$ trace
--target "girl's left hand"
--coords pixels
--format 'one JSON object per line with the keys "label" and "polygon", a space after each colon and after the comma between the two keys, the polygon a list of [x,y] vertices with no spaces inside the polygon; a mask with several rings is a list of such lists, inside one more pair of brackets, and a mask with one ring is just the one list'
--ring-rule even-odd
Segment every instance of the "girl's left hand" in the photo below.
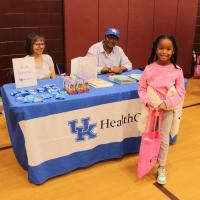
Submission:
{"label": "girl's left hand", "polygon": [[167,109],[166,105],[163,101],[159,106],[158,108],[162,110],[167,110]]}

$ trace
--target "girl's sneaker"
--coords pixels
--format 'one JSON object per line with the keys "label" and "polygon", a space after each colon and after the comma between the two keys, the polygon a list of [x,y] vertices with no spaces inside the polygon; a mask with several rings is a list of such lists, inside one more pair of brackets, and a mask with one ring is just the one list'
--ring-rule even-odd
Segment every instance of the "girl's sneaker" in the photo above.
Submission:
{"label": "girl's sneaker", "polygon": [[167,173],[165,168],[161,167],[159,167],[157,173],[157,183],[161,184],[162,185],[166,184],[167,180]]}

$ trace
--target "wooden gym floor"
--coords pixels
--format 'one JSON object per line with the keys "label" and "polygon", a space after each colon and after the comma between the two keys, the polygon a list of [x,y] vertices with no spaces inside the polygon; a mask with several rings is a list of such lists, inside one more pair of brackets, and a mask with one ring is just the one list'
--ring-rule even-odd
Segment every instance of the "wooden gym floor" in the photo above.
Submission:
{"label": "wooden gym floor", "polygon": [[155,182],[155,169],[148,175],[141,179],[137,178],[136,174],[137,158],[138,154],[131,154],[119,159],[104,161],[87,168],[79,169],[67,174],[51,179],[39,186],[29,183],[27,179],[27,173],[21,167],[16,160],[11,146],[4,116],[0,114],[0,199],[3,200],[52,200],[124,200],[165,200],[169,199],[192,200],[196,200],[200,199],[200,133],[199,129],[200,111],[200,80],[189,79],[184,106],[183,117],[179,135],[176,144],[170,146],[169,158],[167,167],[168,173],[168,183],[163,187],[158,186]]}

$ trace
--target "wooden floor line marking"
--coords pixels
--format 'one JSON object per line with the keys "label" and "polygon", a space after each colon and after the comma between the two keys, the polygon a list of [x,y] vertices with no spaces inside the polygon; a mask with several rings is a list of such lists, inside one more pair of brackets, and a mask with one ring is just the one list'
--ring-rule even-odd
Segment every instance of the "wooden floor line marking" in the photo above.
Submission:
{"label": "wooden floor line marking", "polygon": [[192,107],[200,105],[200,103],[195,103],[197,104],[186,105],[188,106],[183,106],[183,109],[186,108]]}
{"label": "wooden floor line marking", "polygon": [[154,183],[154,185],[168,197],[170,198],[168,199],[175,200],[181,200],[178,198],[163,186],[157,183]]}
{"label": "wooden floor line marking", "polygon": [[6,146],[4,147],[0,147],[0,151],[12,148],[12,146]]}

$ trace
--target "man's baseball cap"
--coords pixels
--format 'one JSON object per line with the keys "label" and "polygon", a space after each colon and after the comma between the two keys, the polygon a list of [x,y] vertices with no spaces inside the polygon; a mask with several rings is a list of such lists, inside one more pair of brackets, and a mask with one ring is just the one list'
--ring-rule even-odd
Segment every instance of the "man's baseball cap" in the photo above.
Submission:
{"label": "man's baseball cap", "polygon": [[120,38],[120,33],[117,29],[113,28],[108,28],[105,33],[105,36],[112,35],[117,36],[115,37]]}

